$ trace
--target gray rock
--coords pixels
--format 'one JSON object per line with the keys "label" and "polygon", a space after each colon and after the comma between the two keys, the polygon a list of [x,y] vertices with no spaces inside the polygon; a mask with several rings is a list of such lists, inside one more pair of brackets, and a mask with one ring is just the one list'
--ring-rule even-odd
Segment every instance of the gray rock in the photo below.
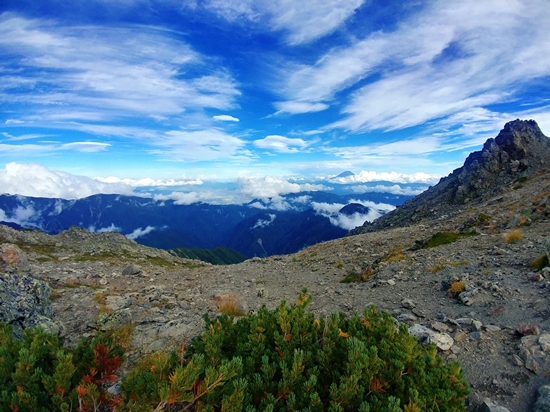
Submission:
{"label": "gray rock", "polygon": [[467,306],[471,306],[474,302],[473,296],[474,297],[478,292],[478,288],[474,288],[470,290],[467,290],[459,294],[459,299],[463,304]]}
{"label": "gray rock", "polygon": [[538,342],[543,352],[549,352],[550,350],[550,334],[541,334],[538,339]]}
{"label": "gray rock", "polygon": [[445,333],[439,333],[419,324],[415,324],[409,328],[409,333],[414,336],[418,338],[421,342],[426,344],[433,343],[441,350],[449,350],[453,346],[454,342],[453,338],[449,335]]}
{"label": "gray rock", "polygon": [[486,401],[481,405],[481,409],[480,407],[481,412],[511,412],[507,408],[500,406],[490,401]]}
{"label": "gray rock", "polygon": [[130,264],[123,270],[122,275],[125,276],[133,276],[138,275],[142,273],[141,267],[137,265],[133,264]]}
{"label": "gray rock", "polygon": [[0,321],[12,325],[14,336],[20,338],[24,329],[39,326],[45,330],[50,332],[57,333],[60,329],[52,322],[53,312],[49,296],[49,286],[43,281],[28,276],[15,273],[0,273]]}
{"label": "gray rock", "polygon": [[0,246],[0,271],[10,273],[17,273],[28,274],[30,271],[30,266],[27,259],[23,253],[20,248],[13,244],[5,243]]}
{"label": "gray rock", "polygon": [[484,325],[483,327],[486,331],[491,332],[497,332],[501,330],[502,329],[498,326],[489,324],[490,325]]}
{"label": "gray rock", "polygon": [[550,385],[544,385],[539,387],[537,391],[537,400],[533,408],[533,412],[550,412]]}
{"label": "gray rock", "polygon": [[413,322],[418,320],[418,319],[415,315],[408,313],[404,313],[397,316],[397,320],[401,322]]}
{"label": "gray rock", "polygon": [[474,320],[472,323],[472,327],[474,331],[481,331],[482,329],[482,322],[478,321],[479,320]]}

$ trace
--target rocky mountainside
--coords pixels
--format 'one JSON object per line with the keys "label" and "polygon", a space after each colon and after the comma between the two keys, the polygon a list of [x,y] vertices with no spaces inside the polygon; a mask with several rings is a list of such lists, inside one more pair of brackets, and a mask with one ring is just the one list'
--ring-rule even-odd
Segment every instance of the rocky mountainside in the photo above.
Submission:
{"label": "rocky mountainside", "polygon": [[455,170],[448,176],[441,179],[439,183],[372,223],[366,222],[363,226],[352,230],[351,235],[384,228],[409,225],[425,219],[431,220],[456,213],[467,205],[478,203],[498,195],[513,181],[519,181],[545,168],[550,167],[550,140],[544,135],[535,121],[519,119],[506,124],[496,138],[487,140],[481,151],[471,153],[462,167]]}
{"label": "rocky mountainside", "polygon": [[[92,233],[76,228],[51,236],[38,231],[19,231],[0,225],[0,269],[6,273],[0,276],[1,315],[10,314],[7,320],[22,327],[42,323],[60,334],[68,346],[95,330],[128,325],[133,329],[129,366],[146,353],[172,348],[204,331],[203,313],[216,314],[224,302],[234,303],[245,313],[258,310],[263,304],[273,310],[283,298],[292,303],[305,286],[314,297],[309,309],[322,318],[337,310],[350,315],[372,304],[393,314],[397,322],[403,322],[423,342],[434,342],[445,361],[459,360],[472,390],[468,403],[469,411],[549,411],[543,395],[550,392],[548,373],[550,366],[550,267],[550,171],[544,168],[550,160],[545,154],[548,146],[536,123],[516,121],[508,124],[498,138],[489,140],[480,153],[471,155],[463,168],[459,168],[421,199],[408,203],[391,215],[407,212],[410,222],[392,217],[364,233],[314,245],[295,254],[250,259],[238,265],[216,266],[173,256],[161,250],[148,248],[115,233]],[[470,201],[460,194],[462,185],[473,188]],[[51,303],[43,296],[48,288]],[[439,201],[429,205],[429,198]]]}

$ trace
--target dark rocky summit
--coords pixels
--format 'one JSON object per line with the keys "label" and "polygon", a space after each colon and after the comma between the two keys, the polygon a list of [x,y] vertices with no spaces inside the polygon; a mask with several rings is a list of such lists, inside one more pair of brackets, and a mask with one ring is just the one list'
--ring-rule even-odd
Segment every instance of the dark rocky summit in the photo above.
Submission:
{"label": "dark rocky summit", "polygon": [[370,210],[369,208],[360,204],[356,203],[350,203],[339,210],[339,213],[341,213],[347,216],[351,216],[357,213],[360,214],[368,214]]}
{"label": "dark rocky summit", "polygon": [[455,170],[448,176],[441,179],[439,183],[372,223],[367,222],[361,227],[352,230],[349,234],[355,234],[392,227],[405,226],[425,220],[431,220],[454,214],[467,205],[478,203],[501,194],[514,181],[520,181],[550,166],[550,139],[544,135],[535,121],[519,119],[506,124],[496,138],[488,139],[481,150],[470,154],[462,167]]}

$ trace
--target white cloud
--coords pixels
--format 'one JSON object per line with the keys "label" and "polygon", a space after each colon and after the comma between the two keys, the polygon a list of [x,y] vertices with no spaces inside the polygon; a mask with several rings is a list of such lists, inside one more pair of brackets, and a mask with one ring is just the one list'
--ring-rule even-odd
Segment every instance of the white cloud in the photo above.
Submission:
{"label": "white cloud", "polygon": [[279,102],[273,103],[278,110],[276,114],[288,113],[293,114],[297,114],[315,112],[326,110],[329,106],[323,103],[315,103],[295,101],[288,101],[284,102]]}
{"label": "white cloud", "polygon": [[356,185],[349,188],[356,193],[378,192],[381,193],[388,193],[396,195],[400,195],[415,196],[423,192],[429,188],[427,187],[416,188],[406,187],[402,187],[398,185],[386,186],[388,185],[376,185],[372,186],[364,185]]}
{"label": "white cloud", "polygon": [[242,194],[254,198],[267,199],[290,193],[297,193],[305,191],[314,191],[329,190],[331,189],[323,185],[306,183],[302,184],[292,183],[283,178],[277,177],[266,176],[264,177],[242,177],[237,180],[239,186],[238,191]]}
{"label": "white cloud", "polygon": [[106,178],[96,177],[95,176],[95,180],[105,183],[115,184],[122,183],[132,187],[167,187],[172,186],[195,185],[202,185],[203,181],[200,179],[181,180],[171,179],[154,179],[150,178],[134,179],[130,179],[126,178],[122,179],[115,177],[111,176]]}
{"label": "white cloud", "polygon": [[24,134],[17,136],[12,135],[6,132],[5,132],[0,133],[0,134],[6,138],[11,141],[16,141],[34,139],[45,137],[49,137],[51,135],[43,134]]}
{"label": "white cloud", "polygon": [[239,119],[235,117],[228,115],[216,115],[212,117],[214,118],[213,119],[221,121],[238,122],[239,122]]}
{"label": "white cloud", "polygon": [[309,202],[310,201],[312,197],[308,195],[304,195],[289,199],[291,202],[296,203],[300,203],[304,204]]}
{"label": "white cloud", "polygon": [[[258,27],[268,27],[272,30],[282,30],[286,32],[286,41],[291,45],[306,43],[331,33],[347,19],[365,0],[304,0],[292,2],[285,1],[281,2],[275,1],[251,0],[208,0],[200,3],[204,7],[214,12],[220,16],[232,22],[244,20],[258,23]],[[196,2],[188,2],[188,5],[197,6]]]}
{"label": "white cloud", "polygon": [[470,0],[458,2],[429,2],[417,13],[411,14],[393,29],[373,32],[362,38],[353,39],[348,45],[335,47],[323,55],[313,64],[289,65],[281,70],[281,87],[285,97],[292,101],[326,104],[334,99],[337,93],[359,86],[343,109],[345,118],[330,125],[353,131],[400,129],[433,121],[437,123],[453,115],[471,112],[491,104],[514,100],[525,84],[550,75],[550,44],[546,27],[550,26],[550,2],[510,1],[491,0],[483,1]]}
{"label": "white cloud", "polygon": [[272,150],[281,153],[298,153],[302,150],[299,149],[305,149],[308,145],[308,143],[302,139],[298,138],[290,138],[282,136],[276,135],[270,135],[262,139],[253,141],[254,146],[261,148]]}
{"label": "white cloud", "polygon": [[51,170],[39,164],[21,164],[13,162],[7,164],[4,170],[0,170],[0,186],[4,193],[18,194],[27,196],[53,198],[74,199],[81,198],[101,193],[108,194],[116,194],[135,195],[131,187],[123,183],[105,183],[83,176],[74,175],[64,172]]}
{"label": "white cloud", "polygon": [[342,184],[375,182],[378,181],[386,181],[398,183],[421,183],[432,184],[436,183],[440,180],[441,176],[437,175],[432,175],[421,172],[410,174],[405,174],[394,172],[361,171],[360,173],[348,176],[330,178],[331,182]]}
{"label": "white cloud", "polygon": [[249,228],[252,230],[258,228],[258,227],[263,228],[268,226],[275,220],[276,216],[275,214],[268,214],[269,218],[270,219],[258,219],[258,220],[253,227]]}
{"label": "white cloud", "polygon": [[[39,117],[57,116],[57,121],[111,119],[116,116],[141,115],[152,117],[178,115],[185,111],[205,108],[228,109],[235,106],[234,100],[240,93],[233,78],[222,68],[217,68],[214,62],[196,52],[167,30],[158,30],[150,26],[128,26],[121,28],[102,26],[64,26],[58,22],[39,19],[28,19],[9,13],[3,13],[0,17],[0,51],[10,59],[4,61],[5,65],[13,65],[22,69],[11,73],[10,82],[0,89],[0,98],[15,100],[27,104],[30,112]],[[200,66],[207,69],[199,72],[187,69]],[[10,123],[18,122],[22,119],[8,119]],[[72,118],[65,117],[68,112],[72,114]]]}
{"label": "white cloud", "polygon": [[242,139],[232,136],[218,129],[208,129],[197,131],[171,131],[167,132],[154,143],[159,149],[151,150],[151,153],[158,154],[171,160],[183,161],[187,160],[192,161],[204,161],[219,160],[231,158],[240,154],[240,149],[246,144]]}
{"label": "white cloud", "polygon": [[[74,142],[63,144],[57,142],[47,141],[43,141],[38,144],[22,144],[0,143],[0,155],[5,156],[44,156],[65,151],[92,152],[102,151],[112,145],[98,142]],[[19,138],[14,139],[9,139],[10,142],[24,139]]]}
{"label": "white cloud", "polygon": [[37,213],[31,205],[25,206],[19,206],[8,215],[7,215],[3,209],[0,209],[0,221],[9,222],[15,223],[23,227],[32,227],[40,229],[40,225],[37,219],[40,218],[40,213]]}
{"label": "white cloud", "polygon": [[61,145],[61,149],[69,149],[78,151],[83,152],[93,152],[104,151],[107,147],[111,146],[110,144],[95,142],[72,142],[74,143],[69,143]]}
{"label": "white cloud", "polygon": [[173,192],[168,195],[154,195],[153,198],[154,200],[159,201],[174,200],[174,204],[179,205],[188,205],[199,202],[201,201],[201,197],[198,193],[194,192],[190,192],[186,193],[182,192]]}
{"label": "white cloud", "polygon": [[396,208],[392,205],[359,200],[350,200],[350,203],[357,203],[369,208],[369,213],[363,214],[357,212],[351,215],[344,214],[339,212],[345,205],[341,204],[333,204],[316,202],[312,202],[312,208],[319,215],[327,217],[333,225],[348,230],[354,229],[356,227],[360,226],[367,221],[371,222],[390,211]]}
{"label": "white cloud", "polygon": [[135,229],[131,234],[124,235],[129,239],[134,240],[140,237],[144,236],[148,234],[154,230],[156,230],[156,227],[148,226],[144,229],[140,228]]}
{"label": "white cloud", "polygon": [[87,229],[91,232],[103,233],[108,232],[119,232],[123,229],[120,227],[118,227],[114,225],[114,223],[113,222],[110,226],[103,228],[96,229],[95,226],[91,226]]}

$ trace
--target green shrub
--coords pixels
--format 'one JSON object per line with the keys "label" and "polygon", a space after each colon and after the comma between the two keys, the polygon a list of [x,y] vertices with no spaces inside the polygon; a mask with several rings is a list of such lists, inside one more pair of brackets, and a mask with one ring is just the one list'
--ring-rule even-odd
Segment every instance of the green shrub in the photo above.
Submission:
{"label": "green shrub", "polygon": [[461,238],[470,236],[474,236],[477,234],[471,233],[447,232],[437,232],[426,242],[422,246],[422,248],[430,248],[452,243],[456,241]]}
{"label": "green shrub", "polygon": [[115,373],[120,365],[122,352],[117,333],[109,332],[83,341],[73,350],[63,350],[56,337],[37,330],[26,330],[23,342],[14,339],[8,326],[0,325],[0,411],[143,411],[178,410],[235,412],[240,411],[361,411],[409,411],[461,411],[465,409],[464,400],[469,392],[458,363],[444,364],[434,345],[423,347],[409,334],[405,325],[397,326],[390,314],[379,312],[373,306],[365,309],[363,316],[355,315],[349,318],[342,313],[334,313],[324,319],[317,319],[305,310],[311,299],[304,288],[295,304],[288,307],[284,301],[273,311],[262,308],[258,313],[239,318],[223,314],[217,318],[206,317],[206,332],[194,339],[187,351],[184,345],[171,353],[158,352],[143,359],[122,381],[120,396],[109,396],[106,383],[118,380]]}
{"label": "green shrub", "polygon": [[74,410],[85,411],[96,410],[100,406],[113,406],[121,400],[108,396],[104,383],[118,380],[114,374],[120,365],[122,352],[119,346],[115,343],[111,334],[99,335],[90,340],[84,340],[72,351],[65,350],[60,345],[58,338],[39,329],[26,329],[22,342],[14,339],[10,326],[0,322],[0,381],[2,385],[0,391],[0,411],[67,411]]}
{"label": "green shrub", "polygon": [[347,274],[340,282],[341,283],[358,283],[367,281],[368,279],[376,273],[375,269],[371,267],[369,267],[365,269],[361,269],[359,273],[353,271]]}
{"label": "green shrub", "polygon": [[550,262],[547,253],[543,254],[537,258],[530,262],[530,268],[537,270],[541,270],[545,267],[550,265]]}
{"label": "green shrub", "polygon": [[224,314],[214,319],[206,317],[207,332],[195,339],[187,353],[156,354],[134,369],[123,382],[122,389],[135,411],[149,411],[171,405],[189,410],[214,411],[391,411],[463,411],[465,398],[469,392],[457,362],[445,366],[434,345],[424,348],[409,334],[405,325],[397,327],[391,315],[379,312],[373,307],[367,308],[362,316],[347,317],[342,313],[334,313],[326,319],[317,319],[305,310],[311,298],[304,289],[296,304],[289,307],[283,302],[272,312],[264,307],[254,314],[236,320]]}

